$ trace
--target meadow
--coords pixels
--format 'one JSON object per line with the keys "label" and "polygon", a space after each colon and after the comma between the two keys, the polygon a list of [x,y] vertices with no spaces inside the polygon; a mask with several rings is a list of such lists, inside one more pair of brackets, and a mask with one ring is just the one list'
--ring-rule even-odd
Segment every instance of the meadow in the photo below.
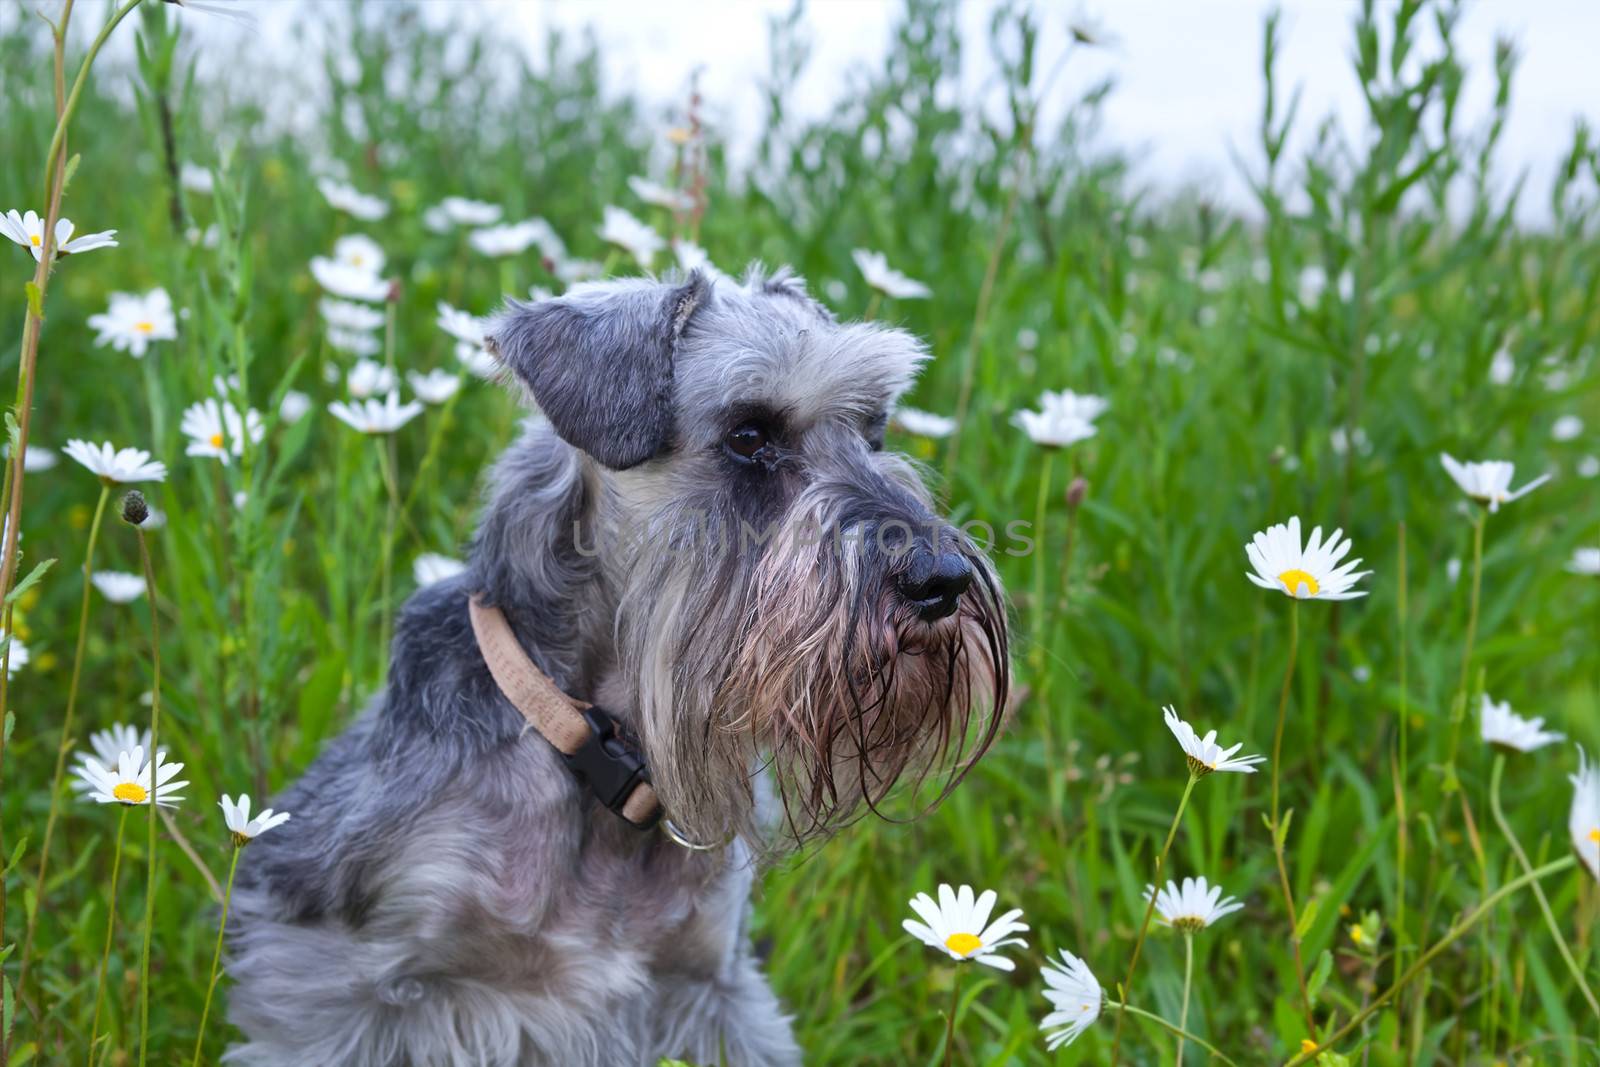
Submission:
{"label": "meadow", "polygon": [[[0,241],[0,374],[19,374],[10,453],[28,395],[27,475],[8,464],[6,500],[22,534],[4,608],[9,638],[1,776],[5,1064],[217,1062],[229,1039],[222,981],[197,1051],[232,843],[216,798],[245,792],[267,804],[380,687],[394,610],[469,541],[488,464],[517,432],[518,398],[480,375],[470,321],[441,315],[441,303],[475,316],[592,273],[639,273],[639,258],[599,234],[613,205],[737,275],[749,261],[792,265],[839,316],[890,320],[925,338],[933,357],[906,404],[956,421],[944,436],[904,419],[889,442],[921,460],[957,521],[1032,522],[1037,552],[994,556],[1012,602],[1016,699],[1006,731],[950,798],[919,819],[914,796],[775,867],[758,889],[755,934],[811,1064],[1203,1063],[1163,1025],[1109,1008],[1071,1044],[1047,1049],[1039,966],[1063,949],[1084,960],[1109,995],[1183,1027],[1237,1063],[1600,1063],[1600,889],[1568,777],[1600,750],[1600,226],[1600,145],[1577,126],[1550,188],[1529,187],[1497,147],[1520,56],[1506,44],[1492,69],[1466,69],[1453,39],[1453,3],[1352,4],[1348,55],[1370,113],[1347,137],[1276,75],[1277,21],[1263,22],[1259,140],[1238,150],[1257,200],[1247,212],[1141,185],[1099,127],[1109,83],[1038,117],[1061,83],[1038,54],[1038,9],[1001,6],[989,37],[1005,107],[982,109],[952,90],[962,50],[951,4],[908,0],[885,64],[857,75],[824,117],[790,115],[784,104],[807,59],[807,16],[777,20],[754,157],[734,168],[712,102],[690,94],[666,114],[604,86],[595,41],[553,38],[535,61],[490,36],[441,32],[402,4],[319,5],[292,68],[244,56],[233,78],[193,77],[192,8],[146,0],[110,32],[139,50],[76,74],[111,7],[79,0],[63,63],[32,2],[0,7],[0,211],[46,211],[47,171],[65,179],[60,209],[81,235],[114,229],[116,245],[60,256],[42,292],[27,248]],[[906,935],[909,899],[942,883],[990,888],[1029,925],[1011,972],[962,964]],[[1246,543],[1289,517],[1347,535],[1363,565],[1359,599],[1302,601],[1247,582]],[[159,742],[190,784],[172,809],[95,804],[69,785],[92,731],[147,726],[159,704]],[[1144,886],[1203,874],[1244,906],[1187,939],[1148,917]],[[1089,433],[1062,448],[1037,444],[1013,417],[1063,388],[1106,400]],[[1165,707],[1269,764],[1195,779],[1162,714]],[[111,488],[62,451],[73,438],[148,450],[166,477]],[[1439,457],[1511,461],[1535,491],[1491,509],[1468,499]],[[1509,755],[1481,740],[1485,694],[1566,738]],[[328,407],[389,389],[419,409],[392,433],[358,433]],[[856,249],[878,251],[929,295],[891,296],[857,269]],[[1495,87],[1487,121],[1460,118],[1463,86]],[[120,518],[127,487],[159,513],[138,530]],[[1546,201],[1548,227],[1519,225],[1515,205]],[[70,97],[72,123],[50,172],[59,105]],[[161,288],[171,306],[113,304]],[[1064,62],[1100,45],[1086,26]],[[210,397],[215,428],[185,415]]]}

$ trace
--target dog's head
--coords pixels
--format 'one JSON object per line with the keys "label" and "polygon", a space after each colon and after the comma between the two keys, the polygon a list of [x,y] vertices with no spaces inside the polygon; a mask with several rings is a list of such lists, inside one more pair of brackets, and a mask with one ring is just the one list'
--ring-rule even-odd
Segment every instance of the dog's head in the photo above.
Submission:
{"label": "dog's head", "polygon": [[839,825],[864,805],[875,809],[898,780],[947,773],[947,789],[994,738],[1009,681],[1003,592],[982,551],[939,515],[912,464],[883,447],[888,412],[927,358],[923,345],[903,331],[871,323],[839,324],[790,274],[750,274],[743,284],[697,272],[676,283],[642,279],[577,286],[562,298],[512,307],[491,328],[490,346],[521,381],[560,437],[586,455],[592,503],[582,532],[615,605],[617,665],[632,700],[656,788],[674,822],[699,835],[758,830],[752,771],[765,761],[774,771],[790,834],[801,839]]}

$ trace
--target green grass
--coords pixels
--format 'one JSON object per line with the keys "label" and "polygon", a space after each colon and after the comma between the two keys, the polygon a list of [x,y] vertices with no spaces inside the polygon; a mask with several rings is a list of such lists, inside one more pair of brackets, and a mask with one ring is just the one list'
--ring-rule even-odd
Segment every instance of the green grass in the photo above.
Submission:
{"label": "green grass", "polygon": [[[1283,752],[1288,865],[1325,1035],[1519,868],[1488,810],[1489,752],[1476,740],[1476,695],[1462,726],[1457,794],[1444,774],[1467,625],[1472,523],[1437,456],[1509,459],[1554,481],[1488,519],[1478,636],[1468,682],[1600,750],[1600,582],[1565,572],[1574,547],[1600,542],[1600,483],[1576,473],[1599,425],[1600,155],[1578,128],[1553,189],[1522,188],[1495,145],[1515,62],[1466,71],[1449,39],[1450,4],[1353,15],[1352,75],[1366,90],[1368,125],[1350,144],[1324,133],[1300,157],[1283,153],[1284,133],[1321,119],[1265,66],[1261,141],[1240,151],[1259,198],[1249,216],[1133,183],[1123,158],[1086,147],[1106,90],[1073,101],[1058,127],[1031,125],[1051,72],[1036,68],[1032,18],[1007,9],[995,23],[1011,112],[1002,120],[949,102],[960,50],[952,7],[914,0],[885,63],[820,120],[786,115],[780,104],[804,54],[802,21],[780,21],[755,165],[734,175],[712,129],[699,241],[728,270],[754,259],[794,265],[842,316],[861,316],[872,302],[849,251],[874,247],[936,294],[877,310],[927,339],[935,356],[909,403],[948,415],[973,385],[958,448],[902,437],[893,443],[926,460],[958,519],[1032,520],[1045,462],[1008,417],[1062,386],[1110,399],[1097,436],[1055,457],[1043,531],[1042,598],[1031,559],[996,558],[1013,598],[1019,702],[1003,739],[936,813],[911,823],[866,820],[768,875],[757,894],[757,936],[812,1064],[937,1064],[953,967],[900,932],[908,898],[943,881],[995,887],[1033,926],[1018,970],[965,983],[954,1061],[975,1064],[1108,1063],[1111,1019],[1057,1055],[1044,1052],[1037,963],[1059,947],[1083,956],[1109,988],[1126,970],[1155,856],[1186,778],[1159,707],[1270,752],[1291,605],[1246,583],[1243,543],[1288,516],[1346,529],[1373,571],[1364,600],[1305,604]],[[314,139],[270,133],[285,104],[246,71],[222,85],[190,81],[178,12],[151,3],[117,32],[149,43],[136,69],[101,62],[79,103],[64,211],[84,231],[116,227],[122,247],[62,261],[47,295],[31,441],[57,448],[73,435],[150,448],[173,472],[149,493],[169,522],[151,537],[162,624],[163,735],[193,783],[175,822],[219,878],[229,861],[216,795],[281,789],[355,714],[383,677],[383,620],[410,588],[415,554],[458,551],[471,531],[486,464],[511,440],[518,411],[510,397],[476,380],[396,437],[402,517],[395,527],[392,598],[376,574],[387,500],[374,447],[326,415],[325,368],[351,362],[323,346],[308,262],[343,232],[370,232],[403,285],[393,326],[400,369],[455,367],[452,342],[433,323],[440,299],[479,313],[550,278],[532,256],[500,266],[421,226],[421,211],[451,193],[549,219],[577,256],[607,258],[594,232],[607,202],[645,212],[625,188],[632,173],[673,181],[667,120],[604,90],[592,45],[562,41],[528,64],[491,39],[444,39],[388,3],[319,27],[299,59],[345,73],[307,104],[317,116]],[[22,574],[46,557],[60,562],[17,602],[15,627],[33,655],[9,687],[15,725],[2,759],[7,943],[37,908],[37,956],[10,1042],[11,1063],[83,1063],[108,895],[115,812],[65,800],[42,901],[31,897],[73,656],[94,480],[68,460],[26,479]],[[1599,1030],[1525,892],[1459,941],[1340,1051],[1371,1063],[1593,1062]],[[1218,880],[1248,907],[1199,936],[1189,1027],[1242,1063],[1283,1062],[1305,1034],[1266,814],[1268,778],[1216,775],[1197,787],[1165,872]],[[189,1062],[216,929],[204,881],[168,839],[157,870],[149,1063]],[[0,208],[43,209],[43,161],[53,127],[48,29],[14,6],[0,11],[4,98]],[[147,608],[94,598],[75,733],[144,719],[152,669]],[[241,373],[251,403],[268,413],[290,386],[315,398],[314,412],[230,467],[184,456],[178,418],[223,373]],[[1504,789],[1509,818],[1536,864],[1566,856],[1571,745],[1511,759]],[[116,1058],[136,1054],[145,836],[138,818],[128,832],[106,1010]],[[165,286],[189,317],[142,362],[94,344],[85,320],[115,291]],[[1591,877],[1566,871],[1544,885],[1589,984],[1600,984],[1600,896]],[[1130,1001],[1175,1021],[1181,996],[1182,942],[1153,930]],[[312,168],[329,159],[394,207],[382,224],[351,224],[317,194]],[[0,372],[16,371],[31,258],[0,245]],[[162,144],[166,111],[178,160],[218,167],[216,194],[175,197]],[[139,570],[132,531],[107,517],[95,567]],[[1467,129],[1453,107],[1465,81],[1499,88],[1492,124]],[[1172,1039],[1130,1019],[1124,1062],[1170,1062]],[[1513,223],[1516,198],[1549,198],[1548,232]],[[1375,951],[1353,943],[1349,929],[1371,911],[1384,924]],[[1577,441],[1553,440],[1554,419],[1572,413],[1588,424]],[[213,250],[180,237],[215,222],[223,235]],[[1074,474],[1089,487],[1074,520],[1063,497]],[[1509,383],[1489,382],[1497,351],[1515,360]],[[226,1040],[213,1011],[211,1059]]]}

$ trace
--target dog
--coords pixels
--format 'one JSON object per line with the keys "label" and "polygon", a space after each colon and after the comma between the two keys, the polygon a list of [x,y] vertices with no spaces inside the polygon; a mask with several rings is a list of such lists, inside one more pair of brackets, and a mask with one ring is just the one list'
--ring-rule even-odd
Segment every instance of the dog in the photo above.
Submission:
{"label": "dog", "polygon": [[[654,1067],[661,1058],[744,1067],[801,1063],[790,1021],[768,984],[747,934],[750,894],[762,864],[877,808],[897,783],[927,783],[943,796],[995,737],[1009,682],[1005,594],[981,547],[940,517],[912,462],[883,448],[887,416],[927,357],[913,335],[876,323],[840,324],[791,272],[753,269],[740,280],[708,273],[586,283],[553,300],[511,305],[490,324],[488,347],[538,410],[497,464],[465,572],[415,592],[398,616],[385,689],[274,804],[295,818],[243,852],[230,922],[231,1020],[245,1036],[227,1060],[250,1067],[583,1067]],[[474,597],[505,619],[518,650],[565,694],[606,709],[667,816],[660,829],[642,830],[605,803],[497,684],[475,632]]]}

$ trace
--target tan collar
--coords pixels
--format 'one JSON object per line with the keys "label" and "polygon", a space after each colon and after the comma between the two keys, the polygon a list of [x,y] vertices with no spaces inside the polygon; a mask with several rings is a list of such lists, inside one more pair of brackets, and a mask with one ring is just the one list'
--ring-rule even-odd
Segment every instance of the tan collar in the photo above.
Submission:
{"label": "tan collar", "polygon": [[616,730],[616,723],[606,711],[568,695],[524,653],[502,611],[484,603],[479,593],[469,599],[469,614],[478,647],[501,693],[545,740],[564,756],[567,764],[600,802],[636,828],[649,830],[661,818],[662,810],[638,748]]}

